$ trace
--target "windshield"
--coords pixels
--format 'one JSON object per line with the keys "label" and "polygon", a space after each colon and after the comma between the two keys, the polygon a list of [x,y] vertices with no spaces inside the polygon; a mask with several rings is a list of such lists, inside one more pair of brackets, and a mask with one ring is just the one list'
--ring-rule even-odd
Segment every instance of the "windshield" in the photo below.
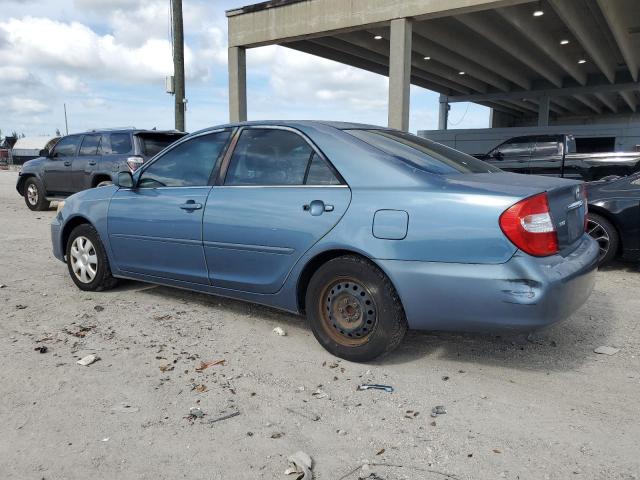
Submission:
{"label": "windshield", "polygon": [[152,157],[174,142],[181,138],[184,135],[176,134],[164,134],[158,133],[154,134],[146,133],[137,135],[140,140],[141,153],[147,157]]}
{"label": "windshield", "polygon": [[477,173],[500,172],[498,168],[464,153],[438,143],[404,132],[392,130],[375,130],[352,129],[345,131],[392,156],[416,168],[432,173],[441,175],[455,173]]}

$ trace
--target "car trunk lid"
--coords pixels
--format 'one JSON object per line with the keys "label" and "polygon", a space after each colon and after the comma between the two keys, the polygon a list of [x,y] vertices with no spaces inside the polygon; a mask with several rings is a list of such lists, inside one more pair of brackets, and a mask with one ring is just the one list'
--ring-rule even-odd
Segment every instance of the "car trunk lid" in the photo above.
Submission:
{"label": "car trunk lid", "polygon": [[561,254],[569,253],[584,233],[584,226],[587,209],[585,184],[580,181],[549,177],[519,174],[504,172],[496,173],[466,174],[452,175],[448,176],[449,180],[461,185],[488,188],[494,193],[509,195],[519,200],[544,192],[547,193],[550,215],[557,233],[559,250]]}

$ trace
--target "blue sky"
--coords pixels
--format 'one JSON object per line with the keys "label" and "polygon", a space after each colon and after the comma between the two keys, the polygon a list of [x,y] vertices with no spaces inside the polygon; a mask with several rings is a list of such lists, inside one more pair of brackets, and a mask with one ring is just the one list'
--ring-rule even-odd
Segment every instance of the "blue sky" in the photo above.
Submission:
{"label": "blue sky", "polygon": [[[63,103],[67,105],[70,132],[130,125],[142,128],[173,128],[173,98],[164,92],[164,76],[172,73],[169,33],[169,0],[3,0],[3,17],[0,21],[0,127],[4,135],[14,130],[30,135],[53,134],[57,128],[64,132]],[[250,119],[291,118],[333,119],[386,124],[387,78],[278,46],[270,46],[248,50],[248,115]],[[187,130],[191,131],[228,121],[225,10],[251,3],[246,0],[184,0],[188,110]],[[410,130],[437,128],[438,94],[412,86]],[[476,105],[453,104],[449,122],[457,128],[487,127],[489,110]]]}

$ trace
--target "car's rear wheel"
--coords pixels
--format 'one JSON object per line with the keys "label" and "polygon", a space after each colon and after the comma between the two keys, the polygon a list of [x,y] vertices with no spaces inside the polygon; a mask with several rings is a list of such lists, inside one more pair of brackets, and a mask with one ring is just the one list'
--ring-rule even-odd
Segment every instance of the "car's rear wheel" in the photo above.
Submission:
{"label": "car's rear wheel", "polygon": [[88,224],[82,224],[73,229],[69,237],[66,248],[66,258],[70,276],[78,288],[87,291],[100,291],[112,288],[116,285],[117,281],[112,275],[106,252],[97,232],[94,227]]}
{"label": "car's rear wheel", "polygon": [[368,361],[393,350],[400,344],[407,330],[407,324],[403,308],[393,285],[382,271],[366,259],[351,255],[336,258],[321,266],[311,279],[307,289],[305,301],[306,309],[313,333],[322,346],[334,355],[351,361],[362,362]]}
{"label": "car's rear wheel", "polygon": [[24,197],[26,205],[33,211],[43,211],[49,209],[51,203],[46,198],[46,192],[42,183],[36,177],[31,177],[26,180],[24,186]]}
{"label": "car's rear wheel", "polygon": [[588,213],[587,226],[587,232],[592,238],[598,242],[599,248],[599,266],[604,266],[609,263],[617,254],[619,243],[619,235],[614,225],[603,216],[593,213]]}

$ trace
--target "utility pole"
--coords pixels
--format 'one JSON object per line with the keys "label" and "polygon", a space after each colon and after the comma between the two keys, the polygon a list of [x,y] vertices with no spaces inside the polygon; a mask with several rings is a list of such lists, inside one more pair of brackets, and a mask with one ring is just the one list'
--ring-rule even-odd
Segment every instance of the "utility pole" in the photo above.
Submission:
{"label": "utility pole", "polygon": [[171,0],[173,43],[174,79],[175,97],[175,129],[181,131],[185,131],[185,112],[186,102],[184,64],[184,38],[183,29],[182,0]]}
{"label": "utility pole", "polygon": [[66,107],[66,103],[63,104],[64,108],[65,126],[66,131],[66,135],[68,135],[69,134],[68,129],[67,114]]}

